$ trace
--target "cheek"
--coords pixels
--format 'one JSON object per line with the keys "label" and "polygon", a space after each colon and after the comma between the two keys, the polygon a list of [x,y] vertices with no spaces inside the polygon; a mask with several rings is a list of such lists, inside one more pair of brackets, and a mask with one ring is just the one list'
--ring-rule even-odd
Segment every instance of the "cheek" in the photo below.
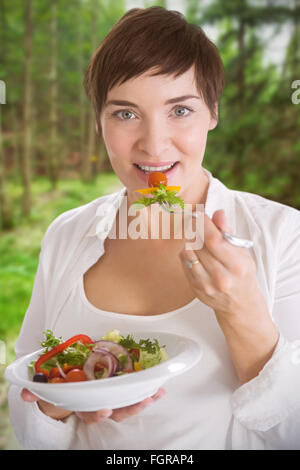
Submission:
{"label": "cheek", "polygon": [[195,154],[199,154],[199,151],[205,149],[207,137],[208,130],[206,125],[200,124],[195,126],[187,132],[182,133],[180,138],[184,152],[191,155]]}
{"label": "cheek", "polygon": [[129,157],[131,153],[131,148],[132,144],[130,134],[121,129],[116,125],[108,123],[104,126],[103,131],[103,137],[106,147],[109,156],[112,161],[120,157],[126,158],[127,156]]}

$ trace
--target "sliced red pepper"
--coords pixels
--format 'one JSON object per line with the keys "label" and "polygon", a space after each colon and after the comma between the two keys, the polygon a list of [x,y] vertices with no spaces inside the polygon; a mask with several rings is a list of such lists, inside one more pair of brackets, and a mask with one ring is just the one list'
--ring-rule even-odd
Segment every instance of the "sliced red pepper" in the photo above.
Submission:
{"label": "sliced red pepper", "polygon": [[39,357],[35,364],[35,369],[36,373],[42,373],[46,375],[48,378],[49,372],[46,370],[41,368],[41,365],[57,354],[61,352],[68,347],[75,343],[80,341],[83,344],[90,344],[94,342],[86,335],[75,335],[66,341],[58,345],[46,353]]}

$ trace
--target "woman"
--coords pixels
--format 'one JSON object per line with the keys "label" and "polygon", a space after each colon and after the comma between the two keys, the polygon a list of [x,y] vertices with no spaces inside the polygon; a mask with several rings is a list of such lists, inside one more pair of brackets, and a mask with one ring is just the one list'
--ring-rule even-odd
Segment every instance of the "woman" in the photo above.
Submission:
{"label": "woman", "polygon": [[[165,331],[183,334],[202,342],[204,355],[198,366],[171,380],[154,396],[138,404],[117,410],[100,410],[94,413],[72,413],[41,401],[28,391],[10,387],[9,398],[11,419],[17,436],[24,447],[36,449],[263,449],[300,448],[300,372],[298,357],[300,283],[300,218],[297,210],[250,193],[230,190],[202,166],[208,132],[217,126],[218,103],[223,87],[223,70],[218,51],[200,28],[187,22],[181,14],[158,7],[130,10],[115,25],[92,56],[86,75],[85,87],[95,110],[97,132],[102,133],[113,169],[124,186],[123,190],[62,214],[49,227],[44,237],[31,301],[16,346],[17,358],[37,349],[44,329],[49,328],[64,339],[80,332],[95,337],[95,332],[111,329]],[[181,186],[180,197],[195,210],[200,203],[205,206],[203,247],[190,250],[183,239],[108,237],[112,230],[119,235],[120,221],[118,215],[126,200],[128,207],[137,199],[136,189],[147,186],[144,165],[149,171],[176,163],[174,170],[165,171],[169,183]],[[254,249],[239,248],[228,243],[221,234],[225,230],[254,241]],[[99,236],[98,214],[101,222],[107,225],[106,237]],[[148,230],[160,228],[160,222],[146,225]],[[140,211],[142,218],[148,216],[150,206]],[[183,222],[171,219],[173,229]],[[128,215],[125,229],[135,217]]]}

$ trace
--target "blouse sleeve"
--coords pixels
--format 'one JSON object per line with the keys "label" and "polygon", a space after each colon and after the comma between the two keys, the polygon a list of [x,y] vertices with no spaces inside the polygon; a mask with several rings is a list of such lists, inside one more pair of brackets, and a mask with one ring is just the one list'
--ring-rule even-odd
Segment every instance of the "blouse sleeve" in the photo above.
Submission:
{"label": "blouse sleeve", "polygon": [[[14,385],[10,385],[8,395],[9,410],[11,423],[17,438],[20,443],[25,449],[38,450],[54,449],[61,450],[70,448],[71,442],[75,433],[76,415],[71,415],[63,421],[56,420],[47,416],[41,411],[36,402],[30,403],[23,400],[20,396],[21,388]],[[43,260],[44,254],[43,245],[45,237],[44,237],[41,250],[30,303],[25,315],[21,330],[15,346],[15,352],[17,358],[39,349],[42,338],[42,333],[45,328],[45,281],[44,264]]]}
{"label": "blouse sleeve", "polygon": [[280,247],[278,259],[274,304],[272,315],[274,321],[280,333],[279,341],[271,358],[257,376],[237,389],[232,396],[232,405],[235,418],[246,428],[259,434],[265,441],[267,448],[274,449],[300,449],[300,212],[290,207],[289,215],[281,233]]}

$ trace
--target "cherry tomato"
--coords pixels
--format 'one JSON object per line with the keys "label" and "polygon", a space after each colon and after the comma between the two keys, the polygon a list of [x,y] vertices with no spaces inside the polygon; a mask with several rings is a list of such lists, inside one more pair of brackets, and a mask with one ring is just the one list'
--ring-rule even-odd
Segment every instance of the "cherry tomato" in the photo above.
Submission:
{"label": "cherry tomato", "polygon": [[141,351],[137,348],[131,348],[133,349],[129,349],[129,352],[135,359],[137,361],[139,360],[140,352]]}
{"label": "cherry tomato", "polygon": [[66,382],[71,382],[86,381],[87,379],[86,375],[84,371],[78,368],[77,368],[69,371],[66,376]]}
{"label": "cherry tomato", "polygon": [[48,382],[51,383],[65,383],[65,380],[61,377],[55,377],[51,379],[50,378]]}
{"label": "cherry tomato", "polygon": [[81,369],[84,367],[80,365],[72,365],[64,364],[63,371],[64,372],[67,374],[70,371],[74,369]]}
{"label": "cherry tomato", "polygon": [[57,367],[53,367],[50,371],[49,375],[49,379],[57,378],[61,378],[61,375],[58,368]]}
{"label": "cherry tomato", "polygon": [[167,185],[167,178],[165,174],[161,172],[151,172],[148,178],[148,186],[151,187],[158,187],[160,183],[161,184]]}

